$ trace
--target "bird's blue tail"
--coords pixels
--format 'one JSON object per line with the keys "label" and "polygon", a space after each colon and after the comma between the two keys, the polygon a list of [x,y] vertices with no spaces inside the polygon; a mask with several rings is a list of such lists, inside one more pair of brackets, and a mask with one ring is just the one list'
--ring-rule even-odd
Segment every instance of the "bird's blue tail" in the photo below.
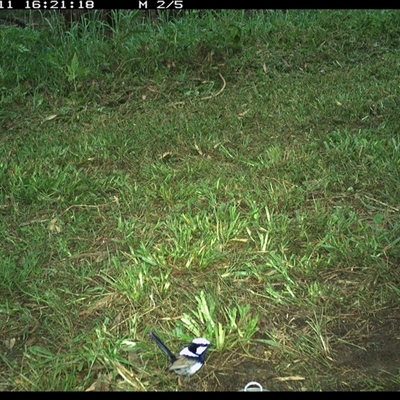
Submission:
{"label": "bird's blue tail", "polygon": [[150,332],[151,339],[152,338],[160,348],[161,349],[167,354],[171,362],[171,363],[176,360],[176,357],[163,342],[152,329]]}

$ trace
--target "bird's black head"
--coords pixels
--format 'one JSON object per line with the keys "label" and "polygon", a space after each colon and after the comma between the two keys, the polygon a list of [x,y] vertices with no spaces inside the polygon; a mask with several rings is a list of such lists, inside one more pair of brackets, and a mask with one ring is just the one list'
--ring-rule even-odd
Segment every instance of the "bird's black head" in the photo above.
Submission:
{"label": "bird's black head", "polygon": [[197,358],[203,361],[204,361],[206,353],[208,349],[211,344],[207,339],[203,338],[196,338],[185,348],[180,352],[180,355],[184,355],[188,357],[195,358]]}

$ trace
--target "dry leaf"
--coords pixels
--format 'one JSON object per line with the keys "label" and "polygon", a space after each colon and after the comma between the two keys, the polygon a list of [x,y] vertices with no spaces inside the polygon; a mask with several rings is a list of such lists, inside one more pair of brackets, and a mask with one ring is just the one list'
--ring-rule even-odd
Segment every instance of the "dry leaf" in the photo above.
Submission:
{"label": "dry leaf", "polygon": [[267,67],[265,61],[263,64],[263,70],[266,74],[267,72]]}
{"label": "dry leaf", "polygon": [[55,115],[51,115],[45,118],[44,121],[44,122],[52,120],[58,116],[57,114],[53,114]]}
{"label": "dry leaf", "polygon": [[48,226],[48,230],[53,231],[57,231],[55,232],[60,233],[61,231],[60,225],[56,224],[58,220],[59,219],[55,218],[51,220]]}
{"label": "dry leaf", "polygon": [[279,377],[273,378],[282,382],[289,381],[301,381],[305,380],[305,378],[301,376],[290,376],[286,377]]}
{"label": "dry leaf", "polygon": [[8,340],[4,340],[4,344],[5,346],[8,350],[12,350],[16,342],[16,339],[14,338]]}
{"label": "dry leaf", "polygon": [[203,156],[204,154],[199,147],[195,141],[194,144],[195,148],[200,156]]}
{"label": "dry leaf", "polygon": [[85,389],[85,392],[94,391],[96,390],[96,382],[94,382],[89,388]]}

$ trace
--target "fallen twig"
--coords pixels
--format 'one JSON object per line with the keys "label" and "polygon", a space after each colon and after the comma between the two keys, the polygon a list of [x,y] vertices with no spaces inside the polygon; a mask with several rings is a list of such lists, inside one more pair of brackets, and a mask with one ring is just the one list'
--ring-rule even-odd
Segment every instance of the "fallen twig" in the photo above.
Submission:
{"label": "fallen twig", "polygon": [[220,72],[219,75],[223,82],[223,85],[219,92],[218,92],[214,95],[208,96],[201,98],[201,100],[205,100],[217,97],[218,96],[223,92],[226,86],[226,82],[224,78]]}

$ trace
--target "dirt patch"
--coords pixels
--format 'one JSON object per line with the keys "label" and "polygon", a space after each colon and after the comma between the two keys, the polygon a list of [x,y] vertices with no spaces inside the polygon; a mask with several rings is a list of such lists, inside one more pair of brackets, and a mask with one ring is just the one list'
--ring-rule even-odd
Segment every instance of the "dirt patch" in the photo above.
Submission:
{"label": "dirt patch", "polygon": [[[400,366],[400,311],[397,307],[396,309],[383,309],[364,321],[360,327],[360,322],[353,327],[351,323],[348,324],[349,332],[351,336],[351,345],[344,343],[336,348],[337,353],[335,366],[340,379],[355,383],[350,389],[360,390],[364,388],[360,382],[370,379],[379,380],[383,386],[382,389],[387,390],[400,390],[398,383],[393,382],[393,378],[399,374]],[[358,333],[356,335],[350,332]]]}
{"label": "dirt patch", "polygon": [[[280,365],[278,374],[275,367],[274,361],[268,360],[264,361],[245,358],[235,360],[233,355],[226,358],[219,369],[209,372],[211,365],[215,366],[217,362],[211,358],[205,368],[208,373],[198,378],[193,376],[186,390],[231,391],[241,391],[249,381],[257,381],[266,389],[273,391],[304,391],[316,386],[317,380],[321,390],[400,390],[398,379],[400,364],[400,309],[391,309],[383,309],[363,318],[337,321],[333,331],[336,337],[331,341],[335,344],[332,349],[333,359],[329,367],[317,362],[309,362],[314,365],[307,372],[307,367],[302,371],[298,368],[293,369],[289,365],[286,373],[282,373],[285,368]],[[263,351],[261,344],[257,352],[260,356]]]}

